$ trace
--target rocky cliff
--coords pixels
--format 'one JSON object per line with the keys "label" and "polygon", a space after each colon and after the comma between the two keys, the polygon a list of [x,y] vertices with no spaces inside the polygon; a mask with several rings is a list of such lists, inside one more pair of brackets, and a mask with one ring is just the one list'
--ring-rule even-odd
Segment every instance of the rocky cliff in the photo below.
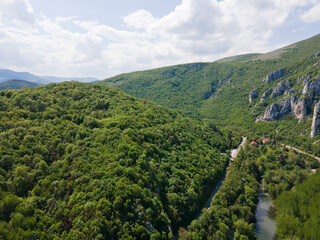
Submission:
{"label": "rocky cliff", "polygon": [[311,97],[319,96],[320,94],[320,76],[318,76],[314,81],[310,80],[305,81],[304,84],[303,92],[302,93]]}
{"label": "rocky cliff", "polygon": [[309,102],[304,99],[300,99],[302,100],[297,101],[299,102],[293,103],[293,109],[292,107],[293,113],[293,115],[297,118],[301,120],[301,119],[307,115],[307,108],[310,104]]}
{"label": "rocky cliff", "polygon": [[291,88],[291,85],[289,81],[284,81],[286,82],[282,82],[278,83],[277,87],[273,89],[272,93],[271,94],[270,98],[273,99],[280,96],[284,94],[285,92],[286,91]]}
{"label": "rocky cliff", "polygon": [[266,84],[270,84],[269,83],[282,77],[286,74],[285,73],[283,69],[278,69],[280,70],[277,70],[267,75],[265,79],[263,80]]}
{"label": "rocky cliff", "polygon": [[[264,115],[257,118],[256,121],[272,121],[277,120],[286,115],[291,114],[295,117],[301,120],[308,114],[308,109],[314,102],[315,98],[320,96],[320,76],[316,77],[313,81],[308,75],[304,76],[304,77],[297,79],[297,83],[303,81],[303,87],[302,94],[299,99],[293,96],[272,104],[266,108]],[[270,99],[283,95],[287,90],[292,89],[289,81],[285,82],[280,82],[276,88],[272,89],[272,88],[265,92],[259,101],[264,101],[271,92]],[[290,92],[293,93],[294,89]]]}
{"label": "rocky cliff", "polygon": [[257,118],[256,122],[259,121],[272,121],[277,120],[286,115],[292,112],[293,106],[294,100],[295,102],[295,97],[293,96],[289,98],[279,102],[271,104],[271,106],[267,107],[266,111],[265,111],[264,115]]}
{"label": "rocky cliff", "polygon": [[319,102],[315,105],[314,110],[313,119],[312,123],[311,132],[311,138],[316,136],[320,131],[320,102]]}

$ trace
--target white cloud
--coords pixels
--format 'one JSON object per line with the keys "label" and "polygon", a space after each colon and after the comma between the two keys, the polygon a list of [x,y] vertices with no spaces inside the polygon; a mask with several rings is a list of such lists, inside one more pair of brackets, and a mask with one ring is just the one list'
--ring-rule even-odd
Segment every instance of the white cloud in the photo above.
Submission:
{"label": "white cloud", "polygon": [[123,18],[124,21],[128,26],[139,29],[146,29],[156,21],[156,20],[152,15],[151,13],[145,10],[139,10],[135,12],[134,12]]}
{"label": "white cloud", "polygon": [[301,18],[307,22],[320,20],[318,14],[320,6],[316,0],[266,0],[262,1],[252,0],[185,0],[170,13],[162,18],[156,18],[149,12],[145,10],[138,10],[123,17],[124,24],[132,30],[119,30],[95,21],[87,21],[74,17],[58,17],[51,19],[43,15],[36,16],[28,0],[0,0],[0,67],[28,71],[43,75],[72,76],[82,76],[91,75],[101,77],[106,77],[119,73],[181,63],[200,61],[212,61],[227,56],[249,52],[264,52],[273,48],[269,41],[276,30],[287,24],[290,16],[297,8],[301,9],[308,7],[308,11],[302,12]]}
{"label": "white cloud", "polygon": [[316,4],[318,5],[315,5],[310,9],[306,12],[301,15],[302,20],[306,22],[312,22],[319,21],[320,19],[320,3]]}
{"label": "white cloud", "polygon": [[0,2],[0,6],[1,12],[0,14],[2,19],[6,19],[11,21],[17,24],[22,24],[20,23],[27,24],[32,24],[36,21],[35,20],[32,8],[29,2],[25,0],[1,0]]}

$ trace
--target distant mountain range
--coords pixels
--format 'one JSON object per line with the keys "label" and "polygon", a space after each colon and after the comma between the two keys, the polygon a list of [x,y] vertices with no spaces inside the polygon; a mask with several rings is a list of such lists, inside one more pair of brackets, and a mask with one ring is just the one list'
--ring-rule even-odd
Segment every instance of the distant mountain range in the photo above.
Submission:
{"label": "distant mountain range", "polygon": [[33,74],[26,72],[17,72],[7,69],[0,69],[0,83],[4,82],[8,80],[18,79],[19,80],[24,80],[29,82],[33,82],[41,84],[47,84],[51,83],[51,82]]}
{"label": "distant mountain range", "polygon": [[70,78],[62,77],[46,76],[41,76],[41,78],[47,81],[52,82],[58,83],[59,82],[70,81],[87,82],[95,82],[99,81],[99,79],[91,77],[83,78]]}
{"label": "distant mountain range", "polygon": [[91,77],[83,78],[68,78],[64,77],[44,76],[39,76],[32,74],[28,72],[16,72],[12,70],[8,69],[0,69],[0,83],[2,83],[8,80],[14,80],[12,79],[19,80],[24,80],[30,82],[41,84],[45,85],[45,84],[69,81],[90,82],[95,82],[100,81],[96,78]]}

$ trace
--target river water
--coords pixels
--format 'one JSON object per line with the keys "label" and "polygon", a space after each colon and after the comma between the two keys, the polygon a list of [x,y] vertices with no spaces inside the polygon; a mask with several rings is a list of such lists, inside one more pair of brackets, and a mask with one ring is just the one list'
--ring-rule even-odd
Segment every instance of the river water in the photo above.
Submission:
{"label": "river water", "polygon": [[259,200],[256,211],[255,215],[257,222],[256,221],[255,232],[258,240],[270,240],[274,239],[276,227],[275,222],[275,210],[272,204],[272,201],[268,195],[266,195],[260,188],[259,193]]}

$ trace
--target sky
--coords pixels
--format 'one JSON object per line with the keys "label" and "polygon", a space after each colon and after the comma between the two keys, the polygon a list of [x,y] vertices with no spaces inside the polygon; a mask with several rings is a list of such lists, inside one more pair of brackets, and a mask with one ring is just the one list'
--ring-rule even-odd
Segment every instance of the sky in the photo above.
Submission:
{"label": "sky", "polygon": [[211,62],[225,57],[248,53],[264,53],[313,36],[320,33],[320,0],[151,0],[89,0],[0,0],[0,68],[18,71],[27,71],[41,76],[46,75],[65,77],[95,77],[102,79],[122,73],[190,62]]}

